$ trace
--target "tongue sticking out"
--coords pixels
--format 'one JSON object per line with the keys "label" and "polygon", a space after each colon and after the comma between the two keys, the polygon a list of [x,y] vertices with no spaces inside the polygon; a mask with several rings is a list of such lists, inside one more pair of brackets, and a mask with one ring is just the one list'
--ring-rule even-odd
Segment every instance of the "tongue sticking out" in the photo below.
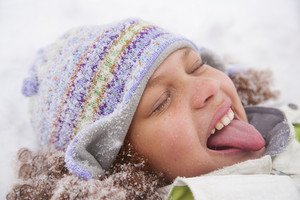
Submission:
{"label": "tongue sticking out", "polygon": [[208,140],[207,145],[210,149],[217,150],[219,150],[233,148],[239,149],[245,151],[255,151],[259,150],[265,146],[265,142],[263,138],[259,132],[250,124],[242,121],[240,120],[234,119],[229,125],[216,132],[215,134],[210,136]]}

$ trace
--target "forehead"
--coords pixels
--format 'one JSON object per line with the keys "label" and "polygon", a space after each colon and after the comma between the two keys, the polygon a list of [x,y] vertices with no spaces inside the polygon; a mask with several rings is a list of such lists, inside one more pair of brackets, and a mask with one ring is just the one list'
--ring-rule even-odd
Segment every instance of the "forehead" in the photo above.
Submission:
{"label": "forehead", "polygon": [[[189,48],[181,48],[183,49],[179,49],[170,54],[162,63],[161,65],[164,65],[164,63],[173,61],[178,62],[178,61],[182,62],[186,61],[189,56],[192,51],[193,53],[193,49]],[[160,67],[159,65],[159,67],[158,70]]]}
{"label": "forehead", "polygon": [[153,74],[149,80],[147,84],[146,88],[150,88],[157,84],[159,81],[159,80],[163,79],[163,76],[159,76],[166,70],[167,72],[167,66],[172,67],[173,67],[174,64],[178,64],[186,63],[190,54],[193,52],[195,52],[196,51],[190,48],[181,48],[183,49],[179,49],[170,54],[160,65]]}

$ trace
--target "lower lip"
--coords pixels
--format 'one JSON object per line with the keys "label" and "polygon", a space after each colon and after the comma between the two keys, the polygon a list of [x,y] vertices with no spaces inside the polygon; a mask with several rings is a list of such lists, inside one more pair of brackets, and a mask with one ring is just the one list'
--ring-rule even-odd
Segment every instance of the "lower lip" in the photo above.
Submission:
{"label": "lower lip", "polygon": [[255,151],[246,151],[236,148],[230,148],[222,150],[217,150],[209,149],[208,147],[208,149],[211,153],[216,154],[223,156],[240,156],[244,154],[251,153],[249,152],[255,153],[259,153],[259,151],[262,155],[264,151],[265,153],[265,147],[262,148],[262,149]]}
{"label": "lower lip", "polygon": [[229,149],[217,150],[210,149],[208,150],[214,153],[225,155],[236,155],[241,154],[247,152],[237,148],[227,148]]}

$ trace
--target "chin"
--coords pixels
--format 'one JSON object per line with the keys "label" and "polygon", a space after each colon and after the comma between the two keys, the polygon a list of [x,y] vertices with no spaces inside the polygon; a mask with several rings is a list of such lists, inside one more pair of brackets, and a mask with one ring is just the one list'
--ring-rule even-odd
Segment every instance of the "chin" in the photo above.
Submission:
{"label": "chin", "polygon": [[253,155],[250,159],[254,159],[261,158],[264,154],[266,149],[264,146],[263,148],[257,151],[255,151],[254,150]]}
{"label": "chin", "polygon": [[249,160],[258,159],[262,157],[264,155],[265,151],[265,147],[261,148],[260,150],[247,152],[245,155],[246,156],[244,156],[239,159],[237,159],[237,160],[234,164],[242,162]]}

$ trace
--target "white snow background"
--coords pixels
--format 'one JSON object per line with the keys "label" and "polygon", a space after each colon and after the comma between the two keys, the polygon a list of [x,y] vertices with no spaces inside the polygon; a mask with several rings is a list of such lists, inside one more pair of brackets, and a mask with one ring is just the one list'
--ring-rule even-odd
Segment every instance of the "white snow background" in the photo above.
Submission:
{"label": "white snow background", "polygon": [[275,86],[282,92],[280,101],[300,103],[300,92],[299,88],[300,70],[300,0],[294,0],[179,0],[149,0],[124,1],[111,0],[107,1],[93,0],[0,0],[0,150],[0,199],[5,199],[6,193],[16,179],[15,155],[18,149],[24,146],[36,149],[37,142],[30,126],[27,106],[28,100],[22,96],[20,90],[23,81],[38,49],[52,42],[59,36],[72,27],[89,24],[102,24],[130,17],[138,17],[157,24],[173,32],[184,35],[200,45],[205,46],[215,51],[221,56],[243,63],[250,67],[263,68],[269,68],[274,72]]}

